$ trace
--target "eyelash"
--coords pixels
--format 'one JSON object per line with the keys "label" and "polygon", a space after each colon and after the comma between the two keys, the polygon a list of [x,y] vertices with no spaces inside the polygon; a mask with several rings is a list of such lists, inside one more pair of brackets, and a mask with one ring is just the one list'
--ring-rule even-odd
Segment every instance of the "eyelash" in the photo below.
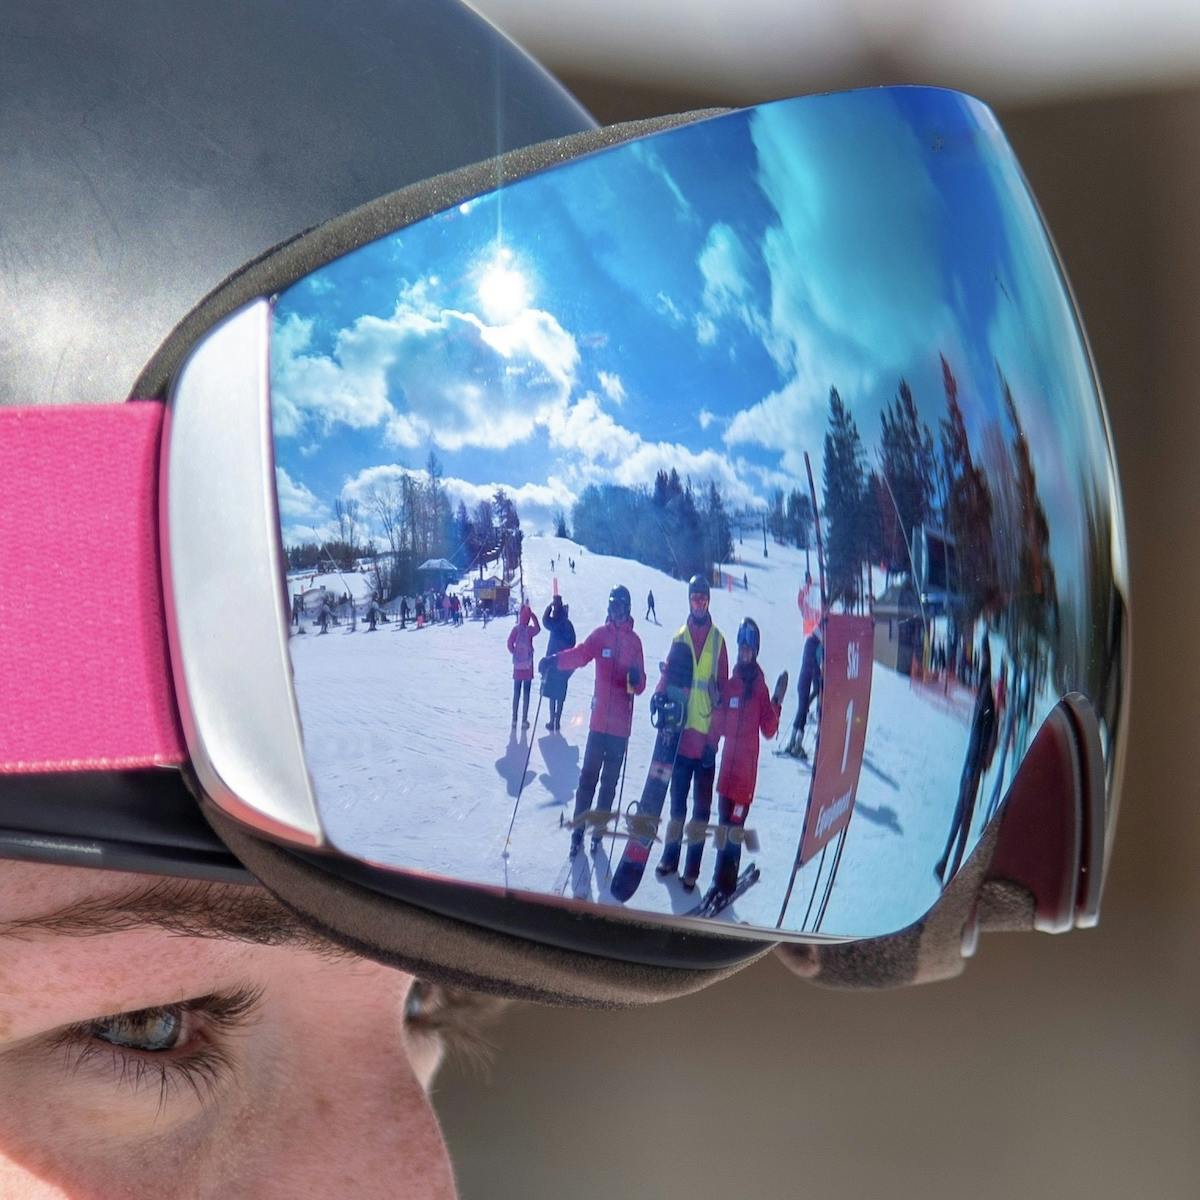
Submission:
{"label": "eyelash", "polygon": [[[189,1088],[201,1104],[207,1104],[232,1067],[231,1060],[221,1044],[222,1038],[247,1026],[262,996],[261,989],[246,988],[223,994],[212,994],[171,1005],[111,1015],[64,1028],[54,1039],[54,1045],[65,1053],[67,1069],[72,1073],[106,1062],[116,1083],[137,1092],[149,1087],[157,1087],[160,1112],[179,1088]],[[486,1069],[493,1050],[483,1031],[507,1003],[493,998],[415,980],[406,1001],[405,1026],[409,1036],[438,1038],[449,1056]],[[161,1018],[175,1018],[182,1022],[181,1043],[166,1050],[150,1051],[118,1045],[101,1037],[100,1029],[117,1021],[150,1023]]]}
{"label": "eyelash", "polygon": [[[220,1043],[220,1038],[247,1026],[262,996],[261,988],[244,988],[228,993],[207,995],[171,1005],[111,1015],[65,1028],[55,1037],[55,1045],[63,1050],[69,1072],[74,1073],[94,1064],[106,1064],[117,1084],[140,1093],[144,1088],[157,1087],[160,1113],[174,1093],[182,1087],[190,1088],[201,1105],[207,1103],[232,1066],[230,1058]],[[166,1050],[148,1051],[116,1044],[102,1037],[100,1029],[117,1021],[150,1023],[166,1017],[181,1021],[181,1042]]]}

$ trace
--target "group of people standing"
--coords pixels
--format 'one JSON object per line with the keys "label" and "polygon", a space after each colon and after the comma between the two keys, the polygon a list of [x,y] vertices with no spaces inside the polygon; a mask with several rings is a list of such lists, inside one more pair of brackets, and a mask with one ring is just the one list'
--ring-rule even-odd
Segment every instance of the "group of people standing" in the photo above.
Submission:
{"label": "group of people standing", "polygon": [[[707,829],[716,788],[721,835],[713,884],[719,892],[732,893],[738,878],[742,838],[732,833],[745,825],[756,784],[760,738],[773,738],[778,728],[786,676],[770,694],[758,660],[761,638],[757,624],[747,617],[739,626],[733,670],[725,638],[711,618],[709,582],[699,574],[688,582],[688,616],[672,640],[687,647],[693,669],[669,783],[670,817],[657,874],[662,879],[677,874],[685,891],[696,889],[707,836],[689,837],[684,855],[684,829]],[[557,595],[542,618],[551,635],[547,654],[536,664],[543,677],[543,694],[551,699],[550,732],[558,732],[570,673],[595,662],[595,678],[588,735],[575,797],[571,853],[578,854],[584,840],[584,813],[610,814],[627,753],[635,701],[647,687],[642,641],[634,630],[629,589],[620,584],[610,591],[605,621],[578,644],[567,606]],[[512,723],[516,727],[519,702],[524,700],[523,723],[528,726],[528,699],[533,676],[533,641],[542,627],[527,603],[507,641],[514,668]],[[665,667],[655,690],[660,694],[668,687]],[[592,850],[599,850],[600,834],[593,834]],[[725,741],[718,774],[718,748]]]}

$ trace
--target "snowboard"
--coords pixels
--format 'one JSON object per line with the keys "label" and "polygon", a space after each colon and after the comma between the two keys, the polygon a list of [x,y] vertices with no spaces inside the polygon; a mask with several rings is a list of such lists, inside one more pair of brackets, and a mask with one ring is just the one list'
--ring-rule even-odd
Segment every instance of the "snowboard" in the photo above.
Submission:
{"label": "snowboard", "polygon": [[626,844],[609,886],[610,894],[619,902],[624,903],[632,896],[641,882],[652,846],[657,839],[657,832],[671,777],[685,720],[692,677],[692,656],[688,645],[673,641],[665,665],[666,685],[663,692],[651,701],[651,719],[658,729],[646,780],[638,800],[630,804],[626,817],[629,833]]}
{"label": "snowboard", "polygon": [[719,894],[715,887],[709,890],[700,904],[688,912],[686,916],[715,917],[738,898],[760,878],[760,869],[752,862],[740,872],[734,891],[726,895]]}

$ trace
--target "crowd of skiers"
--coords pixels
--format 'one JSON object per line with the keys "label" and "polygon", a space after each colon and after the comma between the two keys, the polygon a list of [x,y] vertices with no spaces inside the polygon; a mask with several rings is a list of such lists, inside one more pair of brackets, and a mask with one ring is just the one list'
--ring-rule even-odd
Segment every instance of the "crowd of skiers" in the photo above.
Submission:
{"label": "crowd of skiers", "polygon": [[[730,896],[738,879],[744,827],[756,786],[760,739],[776,736],[786,684],[786,672],[770,693],[758,660],[762,640],[757,623],[746,617],[738,628],[732,668],[726,640],[709,613],[710,591],[708,580],[698,574],[688,582],[688,616],[671,641],[686,648],[692,676],[677,707],[678,737],[668,782],[670,807],[662,854],[655,870],[661,879],[678,874],[683,888],[691,892],[697,885],[708,835],[715,787],[719,822],[715,843],[718,848],[711,894]],[[635,631],[629,589],[618,584],[610,593],[605,621],[579,642],[566,604],[557,594],[539,619],[529,604],[523,604],[507,642],[513,665],[512,726],[529,727],[528,704],[535,671],[534,640],[545,626],[550,642],[535,668],[542,677],[542,696],[550,701],[548,732],[560,732],[563,706],[572,673],[595,663],[590,722],[575,798],[571,840],[572,857],[580,852],[588,826],[593,830],[591,850],[598,851],[604,826],[612,812],[632,728],[635,700],[647,687],[642,641]],[[669,686],[664,663],[654,694],[663,698]],[[647,613],[654,613],[653,594],[647,596]]]}
{"label": "crowd of skiers", "polygon": [[292,596],[290,619],[296,633],[305,633],[302,617],[311,612],[313,624],[323,633],[347,620],[363,619],[368,631],[375,631],[377,624],[398,623],[401,630],[413,626],[420,628],[430,624],[461,625],[466,618],[492,616],[490,602],[474,600],[469,594],[431,591],[413,596],[400,596],[385,605],[379,592],[372,592],[365,602],[358,602],[347,592],[339,596],[327,590],[322,590],[313,602],[297,593]]}

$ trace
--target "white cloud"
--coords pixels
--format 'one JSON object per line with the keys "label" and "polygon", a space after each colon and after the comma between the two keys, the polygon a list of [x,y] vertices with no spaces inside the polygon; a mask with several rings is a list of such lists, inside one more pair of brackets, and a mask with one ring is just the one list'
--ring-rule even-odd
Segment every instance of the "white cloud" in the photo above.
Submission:
{"label": "white cloud", "polygon": [[698,422],[702,430],[707,430],[710,426],[717,418],[713,413],[703,407],[698,414]]}
{"label": "white cloud", "polygon": [[293,316],[283,321],[276,335],[272,373],[275,430],[281,436],[296,436],[312,421],[324,431],[339,423],[358,429],[383,425],[385,438],[392,444],[411,448],[429,442],[452,451],[472,445],[500,449],[529,438],[541,411],[565,404],[572,390],[579,354],[574,340],[550,313],[527,307],[502,324],[488,324],[474,313],[436,307],[433,282],[426,280],[404,290],[391,317],[362,316],[337,334],[331,354],[312,353],[312,323]]}
{"label": "white cloud", "polygon": [[602,410],[596,396],[588,391],[575,403],[567,407],[547,410],[542,417],[552,445],[559,449],[575,451],[588,460],[616,461],[635,451],[642,443],[641,436],[616,423],[611,416]]}
{"label": "white cloud", "polygon": [[324,517],[327,512],[326,508],[304,484],[293,481],[284,467],[276,466],[276,488],[281,519],[296,519],[308,517]]}
{"label": "white cloud", "polygon": [[627,395],[622,381],[618,375],[601,370],[598,374],[598,379],[602,390],[609,400],[618,405],[623,404]]}
{"label": "white cloud", "polygon": [[660,289],[655,296],[655,308],[662,315],[666,316],[674,325],[679,326],[684,325],[687,319],[670,295]]}
{"label": "white cloud", "polygon": [[674,199],[678,215],[687,222],[693,222],[698,219],[694,207],[684,194],[678,183],[654,150],[644,142],[636,142],[628,144],[634,156],[653,174],[664,184]]}

